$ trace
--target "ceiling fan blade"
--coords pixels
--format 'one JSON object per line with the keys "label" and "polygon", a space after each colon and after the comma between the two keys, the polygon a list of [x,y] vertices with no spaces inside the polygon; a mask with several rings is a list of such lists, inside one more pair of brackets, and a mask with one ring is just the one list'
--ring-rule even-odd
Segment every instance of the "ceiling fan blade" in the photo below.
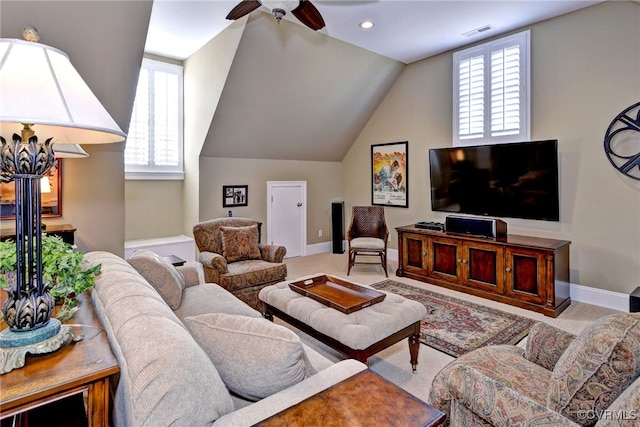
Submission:
{"label": "ceiling fan blade", "polygon": [[321,15],[314,5],[310,1],[306,0],[301,0],[299,6],[291,12],[294,16],[304,24],[310,28],[317,31],[325,26],[325,23]]}
{"label": "ceiling fan blade", "polygon": [[243,0],[232,9],[226,17],[226,19],[235,20],[240,18],[248,14],[261,6],[261,3],[257,0]]}

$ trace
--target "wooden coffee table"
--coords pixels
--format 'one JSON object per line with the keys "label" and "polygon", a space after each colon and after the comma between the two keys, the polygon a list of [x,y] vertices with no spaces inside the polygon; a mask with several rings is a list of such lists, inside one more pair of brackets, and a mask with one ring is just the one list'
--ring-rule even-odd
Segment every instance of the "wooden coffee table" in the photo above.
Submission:
{"label": "wooden coffee table", "polygon": [[446,415],[370,370],[365,370],[323,391],[255,425],[262,427],[290,426],[320,426],[326,427],[359,426],[438,426],[443,424]]}

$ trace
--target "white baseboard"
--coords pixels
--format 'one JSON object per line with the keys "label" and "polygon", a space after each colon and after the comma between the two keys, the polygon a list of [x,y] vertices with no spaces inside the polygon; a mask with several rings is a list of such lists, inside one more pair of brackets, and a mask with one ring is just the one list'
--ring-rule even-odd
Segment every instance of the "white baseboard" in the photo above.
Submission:
{"label": "white baseboard", "polygon": [[[577,284],[570,283],[570,294],[572,301],[580,302],[607,308],[624,312],[629,312],[629,295],[621,293],[589,287]],[[309,255],[325,252],[329,252],[332,248],[330,242],[325,242],[320,244],[312,245],[313,247],[308,246],[309,251],[306,254]],[[388,259],[398,261],[398,249],[388,249],[387,254]]]}
{"label": "white baseboard", "polygon": [[612,309],[624,312],[629,312],[629,295],[625,294],[571,283],[570,286],[570,294],[572,301],[576,301]]}

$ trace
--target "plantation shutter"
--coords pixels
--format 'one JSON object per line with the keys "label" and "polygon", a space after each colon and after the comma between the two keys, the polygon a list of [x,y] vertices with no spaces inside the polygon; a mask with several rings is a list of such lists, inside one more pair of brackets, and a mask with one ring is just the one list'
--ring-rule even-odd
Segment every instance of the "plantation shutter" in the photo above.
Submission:
{"label": "plantation shutter", "polygon": [[145,58],[140,73],[125,151],[125,171],[128,179],[166,179],[183,178],[182,105],[182,67]]}
{"label": "plantation shutter", "polygon": [[519,45],[514,45],[507,48],[495,50],[491,52],[491,136],[518,134],[520,129],[520,52]]}
{"label": "plantation shutter", "polygon": [[459,117],[460,128],[459,131],[459,137],[463,139],[483,137],[484,128],[484,55],[479,55],[460,62]]}
{"label": "plantation shutter", "polygon": [[178,76],[174,74],[170,74],[163,72],[156,72],[154,82],[154,124],[153,128],[154,134],[154,162],[156,165],[169,166],[178,166],[178,149],[179,145],[178,124],[178,106],[176,101],[178,98]]}
{"label": "plantation shutter", "polygon": [[529,31],[454,53],[454,145],[462,145],[520,141],[529,139]]}

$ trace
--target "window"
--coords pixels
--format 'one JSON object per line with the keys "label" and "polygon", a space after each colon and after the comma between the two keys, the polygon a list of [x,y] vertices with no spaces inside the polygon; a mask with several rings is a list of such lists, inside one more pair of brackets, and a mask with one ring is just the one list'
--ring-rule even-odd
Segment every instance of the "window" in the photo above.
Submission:
{"label": "window", "polygon": [[144,58],[141,68],[125,150],[125,171],[126,179],[183,179],[183,70],[182,66]]}
{"label": "window", "polygon": [[454,111],[454,146],[530,140],[529,117],[529,30],[517,34],[454,53],[453,57],[454,67],[453,85]]}

